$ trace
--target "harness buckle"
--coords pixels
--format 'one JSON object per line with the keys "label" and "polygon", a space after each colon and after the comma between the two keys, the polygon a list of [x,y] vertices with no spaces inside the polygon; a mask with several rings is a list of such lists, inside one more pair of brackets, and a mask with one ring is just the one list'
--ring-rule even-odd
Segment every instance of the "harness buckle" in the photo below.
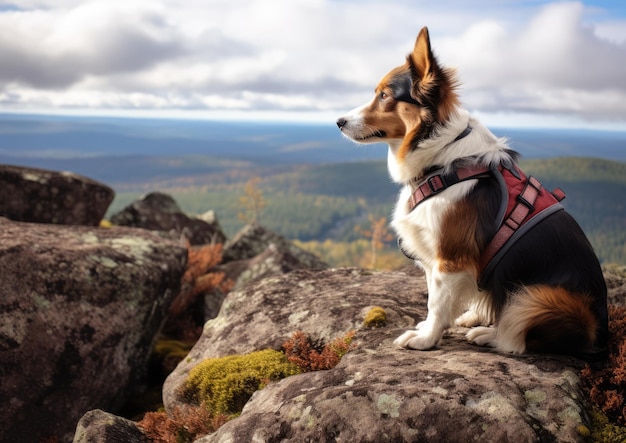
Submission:
{"label": "harness buckle", "polygon": [[517,197],[517,201],[527,207],[531,213],[534,212],[534,205],[526,199],[523,194],[518,195]]}
{"label": "harness buckle", "polygon": [[[533,176],[529,176],[525,185],[521,193],[517,197],[517,201],[527,207],[531,213],[535,210],[534,204],[536,200],[538,195],[541,191],[542,187],[541,183]],[[529,197],[532,201],[528,200]]]}
{"label": "harness buckle", "polygon": [[445,178],[442,174],[438,174],[427,179],[427,183],[432,193],[436,193],[443,189],[447,187]]}

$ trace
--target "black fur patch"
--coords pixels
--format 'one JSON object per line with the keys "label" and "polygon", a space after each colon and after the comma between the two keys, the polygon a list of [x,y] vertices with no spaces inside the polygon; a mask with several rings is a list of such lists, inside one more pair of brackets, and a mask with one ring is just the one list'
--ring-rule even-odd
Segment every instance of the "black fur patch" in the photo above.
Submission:
{"label": "black fur patch", "polygon": [[391,88],[394,99],[419,106],[421,105],[411,94],[413,87],[413,82],[409,71],[404,74],[400,75],[396,77],[390,82],[389,87]]}

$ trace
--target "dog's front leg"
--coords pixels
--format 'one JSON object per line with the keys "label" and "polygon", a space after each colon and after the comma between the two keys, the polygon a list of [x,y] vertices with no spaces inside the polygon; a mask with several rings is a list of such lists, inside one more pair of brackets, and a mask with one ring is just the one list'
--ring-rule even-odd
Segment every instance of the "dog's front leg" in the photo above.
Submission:
{"label": "dog's front leg", "polygon": [[395,344],[405,348],[424,350],[435,347],[440,340],[445,329],[451,326],[462,310],[464,294],[463,286],[467,283],[468,278],[474,278],[466,272],[448,273],[435,270],[431,273],[427,271],[428,301],[428,312],[426,320],[418,323],[415,329],[407,331],[395,340]]}

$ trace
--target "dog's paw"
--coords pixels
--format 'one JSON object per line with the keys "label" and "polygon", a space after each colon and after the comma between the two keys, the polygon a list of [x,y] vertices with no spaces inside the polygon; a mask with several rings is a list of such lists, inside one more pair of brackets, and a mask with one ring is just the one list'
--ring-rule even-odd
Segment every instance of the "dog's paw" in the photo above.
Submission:
{"label": "dog's paw", "polygon": [[497,328],[493,327],[474,327],[467,332],[466,336],[468,340],[478,345],[483,346],[487,346],[496,347],[496,338]]}
{"label": "dog's paw", "polygon": [[482,325],[481,319],[479,315],[473,310],[469,310],[456,319],[455,324],[456,326],[469,328]]}
{"label": "dog's paw", "polygon": [[393,343],[403,348],[419,350],[426,350],[435,347],[442,336],[435,334],[431,334],[429,335],[424,333],[424,327],[419,330],[411,330],[407,331],[396,339]]}

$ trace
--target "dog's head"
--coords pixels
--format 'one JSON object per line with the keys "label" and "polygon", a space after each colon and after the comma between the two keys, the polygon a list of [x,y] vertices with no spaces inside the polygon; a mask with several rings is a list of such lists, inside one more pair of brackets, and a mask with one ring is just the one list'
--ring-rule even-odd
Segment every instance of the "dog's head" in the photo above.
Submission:
{"label": "dog's head", "polygon": [[439,65],[431,49],[428,30],[425,26],[417,37],[413,52],[407,56],[405,64],[395,68],[385,75],[376,88],[374,97],[369,103],[355,109],[337,120],[337,125],[345,136],[359,143],[388,142],[397,160],[402,161],[410,151],[416,148],[419,143],[429,137],[438,125],[444,124],[459,105],[458,97],[455,91],[457,84],[452,71]]}

